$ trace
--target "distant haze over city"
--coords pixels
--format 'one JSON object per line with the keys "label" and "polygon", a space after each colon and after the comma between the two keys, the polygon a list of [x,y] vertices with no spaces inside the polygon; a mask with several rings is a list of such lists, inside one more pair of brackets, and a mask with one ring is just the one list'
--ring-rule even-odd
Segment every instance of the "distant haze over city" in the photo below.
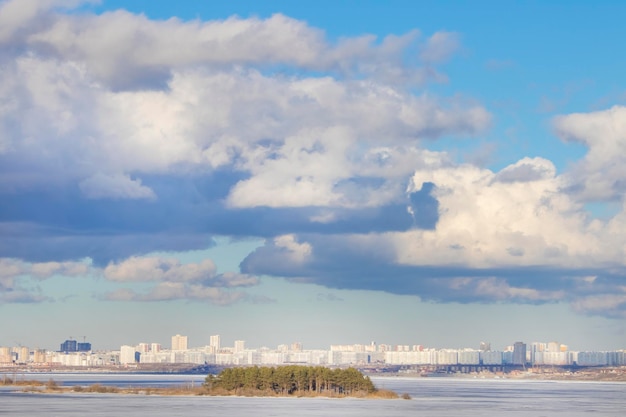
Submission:
{"label": "distant haze over city", "polygon": [[424,372],[436,370],[455,373],[498,372],[524,369],[528,366],[541,368],[554,366],[579,368],[590,367],[620,367],[626,365],[626,349],[607,351],[586,351],[572,350],[568,345],[554,341],[526,343],[518,341],[501,349],[493,348],[490,342],[481,341],[477,348],[434,348],[418,344],[404,344],[394,345],[372,342],[365,344],[333,344],[323,349],[311,349],[298,342],[270,347],[251,346],[241,339],[235,341],[230,345],[223,344],[220,334],[211,335],[208,344],[201,346],[192,346],[187,335],[176,334],[171,337],[169,347],[157,342],[120,345],[119,349],[106,350],[96,349],[84,338],[82,342],[71,339],[66,340],[55,350],[32,348],[22,345],[10,347],[0,345],[0,367],[7,370],[25,366],[40,369],[95,368],[102,369],[161,369],[184,366],[189,370],[206,371],[213,366],[310,365],[333,367],[361,366],[382,369],[388,366],[421,366]]}
{"label": "distant haze over city", "polygon": [[[360,340],[350,340],[340,337],[335,340],[327,339],[326,342],[305,337],[301,338],[293,337],[289,340],[277,340],[273,342],[258,342],[242,335],[234,337],[221,335],[211,335],[207,334],[199,337],[184,336],[186,346],[190,348],[200,348],[214,344],[217,336],[220,345],[233,347],[238,342],[245,342],[245,347],[254,349],[265,348],[276,349],[277,346],[289,346],[296,344],[305,350],[324,350],[335,345],[385,345],[394,347],[401,346],[421,346],[431,349],[483,349],[504,350],[509,347],[513,346],[514,342],[521,341],[526,344],[541,343],[549,343],[564,347],[571,350],[592,351],[617,350],[626,350],[626,344],[612,348],[594,348],[592,343],[584,345],[570,345],[567,341],[554,338],[542,339],[536,338],[532,339],[514,338],[501,342],[501,337],[497,338],[498,342],[494,343],[491,338],[487,338],[467,343],[452,342],[447,344],[429,344],[417,338],[406,337],[399,340],[388,340],[372,338]],[[116,338],[102,344],[93,342],[103,340],[103,335],[74,337],[70,336],[65,338],[61,336],[51,343],[46,344],[38,343],[28,345],[31,349],[37,348],[56,351],[63,340],[70,341],[78,345],[87,342],[88,350],[100,351],[109,350],[118,350],[121,345],[157,344],[166,349],[172,348],[173,336],[160,335],[156,337],[147,337],[136,335],[128,340]],[[17,341],[5,344],[5,346],[25,346],[22,342]],[[304,344],[303,339],[310,342]],[[115,344],[114,340],[120,341]],[[442,338],[438,340],[446,340]]]}
{"label": "distant haze over city", "polygon": [[186,335],[191,346],[206,346],[212,334],[260,347],[300,342],[308,349],[326,349],[333,344],[421,345],[433,348],[476,348],[484,340],[500,350],[514,342],[555,341],[581,351],[619,350],[626,346],[626,61],[619,56],[619,39],[626,39],[626,2],[474,2],[364,1],[0,0],[0,314],[0,346],[56,349],[63,340],[89,341],[97,350],[144,343],[168,344],[171,334]]}

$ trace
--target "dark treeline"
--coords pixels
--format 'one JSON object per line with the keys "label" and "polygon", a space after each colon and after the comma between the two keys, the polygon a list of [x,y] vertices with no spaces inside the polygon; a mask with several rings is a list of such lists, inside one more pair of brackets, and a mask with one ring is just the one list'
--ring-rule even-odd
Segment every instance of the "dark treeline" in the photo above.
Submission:
{"label": "dark treeline", "polygon": [[256,391],[281,395],[302,394],[339,395],[371,394],[377,390],[370,379],[354,368],[332,370],[321,366],[314,367],[291,365],[292,366],[231,368],[226,369],[216,376],[209,374],[205,381],[205,387],[210,391],[226,391],[230,393],[241,391]]}

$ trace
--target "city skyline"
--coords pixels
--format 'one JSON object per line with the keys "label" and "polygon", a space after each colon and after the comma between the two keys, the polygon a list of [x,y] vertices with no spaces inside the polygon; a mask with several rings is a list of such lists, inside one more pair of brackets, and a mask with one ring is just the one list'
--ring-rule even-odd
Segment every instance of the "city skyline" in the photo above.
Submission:
{"label": "city skyline", "polygon": [[564,340],[581,351],[623,350],[626,340],[626,64],[616,57],[615,41],[626,36],[626,2],[503,2],[324,1],[312,4],[282,0],[217,2],[138,0],[0,0],[0,314],[8,318],[0,328],[0,345],[57,346],[59,334],[79,339],[86,335],[94,347],[114,348],[140,334],[148,341],[168,346],[176,333],[208,346],[211,333],[230,343],[245,339],[245,346],[271,346],[295,340],[312,347],[378,341],[404,345],[414,340],[429,346],[474,346],[483,339],[498,347],[517,340]]}
{"label": "city skyline", "polygon": [[244,340],[235,340],[232,346],[221,346],[221,335],[210,335],[210,345],[198,346],[188,346],[188,336],[177,334],[171,337],[170,349],[158,343],[125,344],[114,350],[92,350],[89,343],[78,343],[74,340],[65,340],[58,351],[20,346],[9,347],[0,346],[0,367],[27,366],[57,368],[66,366],[77,367],[126,367],[141,364],[148,366],[193,365],[204,367],[210,365],[229,366],[276,365],[300,364],[330,366],[396,366],[400,365],[445,366],[448,371],[457,372],[503,371],[505,367],[548,366],[601,367],[626,366],[626,349],[610,351],[580,351],[571,349],[566,345],[555,341],[526,343],[518,341],[501,349],[493,349],[490,342],[480,342],[478,349],[474,347],[454,348],[446,347],[435,348],[419,344],[403,345],[378,344],[373,341],[368,344],[332,344],[326,349],[307,349],[299,342],[278,345],[274,348],[248,346]]}

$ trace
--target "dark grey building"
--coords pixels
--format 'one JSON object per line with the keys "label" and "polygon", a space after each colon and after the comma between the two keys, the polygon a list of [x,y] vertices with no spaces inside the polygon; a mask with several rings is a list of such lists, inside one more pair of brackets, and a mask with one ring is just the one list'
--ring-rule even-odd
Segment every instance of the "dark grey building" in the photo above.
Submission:
{"label": "dark grey building", "polygon": [[526,363],[526,346],[527,345],[522,342],[518,342],[514,343],[514,348],[513,352],[512,363],[514,365],[525,365]]}
{"label": "dark grey building", "polygon": [[91,343],[86,342],[80,343],[75,340],[68,339],[60,345],[60,352],[67,352],[65,353],[74,352],[86,352],[91,351]]}
{"label": "dark grey building", "polygon": [[76,352],[77,350],[77,341],[73,340],[69,339],[71,340],[67,340],[60,345],[60,352]]}

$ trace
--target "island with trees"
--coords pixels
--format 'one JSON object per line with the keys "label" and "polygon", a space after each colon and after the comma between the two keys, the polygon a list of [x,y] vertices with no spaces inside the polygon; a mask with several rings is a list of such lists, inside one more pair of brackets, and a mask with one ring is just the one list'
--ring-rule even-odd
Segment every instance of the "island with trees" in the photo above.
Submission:
{"label": "island with trees", "polygon": [[344,396],[359,397],[398,398],[395,392],[377,389],[369,377],[365,376],[359,371],[353,368],[341,369],[332,369],[321,366],[310,366],[288,365],[275,367],[259,367],[229,368],[225,369],[217,376],[209,374],[205,380],[204,387],[209,395],[278,396],[317,396],[340,397]]}

